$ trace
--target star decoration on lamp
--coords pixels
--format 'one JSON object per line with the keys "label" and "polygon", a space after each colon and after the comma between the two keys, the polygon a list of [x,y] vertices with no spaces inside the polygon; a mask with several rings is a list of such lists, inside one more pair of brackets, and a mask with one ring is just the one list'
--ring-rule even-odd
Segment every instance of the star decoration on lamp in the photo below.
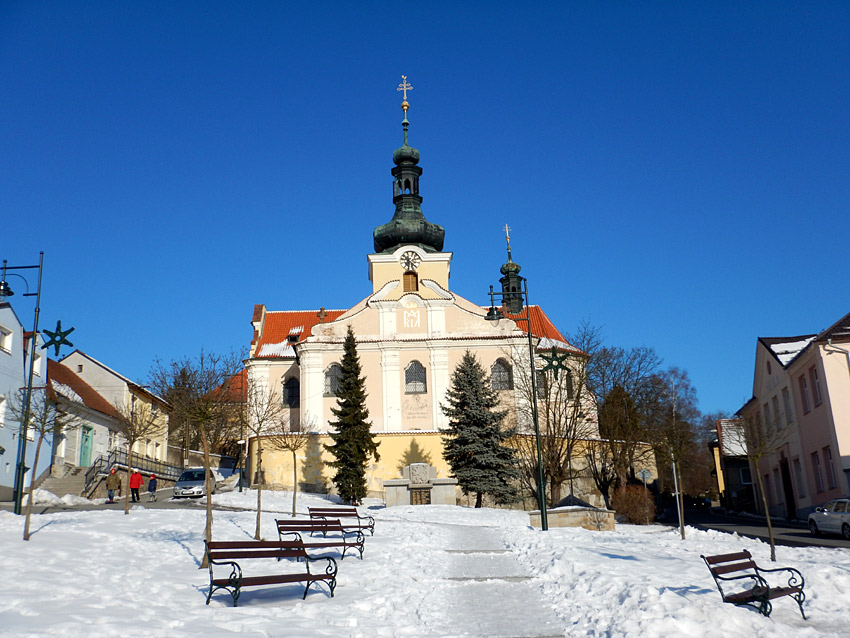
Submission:
{"label": "star decoration on lamp", "polygon": [[43,330],[44,333],[50,336],[50,340],[42,345],[42,350],[52,346],[55,348],[55,356],[58,357],[61,345],[67,345],[72,348],[74,344],[67,340],[67,335],[74,331],[74,327],[64,331],[62,329],[61,320],[58,320],[55,331]]}
{"label": "star decoration on lamp", "polygon": [[542,369],[542,372],[546,372],[547,370],[551,370],[556,380],[558,379],[559,371],[568,369],[568,367],[565,363],[569,356],[566,352],[562,353],[558,351],[555,347],[552,347],[550,353],[544,353],[540,355],[541,357],[546,363]]}

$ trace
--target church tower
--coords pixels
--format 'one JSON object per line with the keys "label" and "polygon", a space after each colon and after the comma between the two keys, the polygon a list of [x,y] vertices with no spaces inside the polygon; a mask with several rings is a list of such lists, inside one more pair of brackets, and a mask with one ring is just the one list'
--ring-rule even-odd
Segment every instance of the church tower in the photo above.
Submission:
{"label": "church tower", "polygon": [[403,81],[397,89],[404,92],[402,105],[403,113],[403,145],[394,151],[392,167],[394,215],[388,223],[379,226],[373,230],[374,254],[369,255],[369,274],[374,294],[396,281],[402,283],[392,291],[387,290],[386,299],[397,299],[405,293],[418,293],[425,297],[430,297],[428,281],[444,290],[448,290],[449,267],[452,253],[443,253],[445,230],[440,226],[427,220],[421,210],[420,179],[423,171],[419,164],[420,155],[419,150],[409,145],[407,112],[410,107],[405,95],[412,87],[404,76]]}

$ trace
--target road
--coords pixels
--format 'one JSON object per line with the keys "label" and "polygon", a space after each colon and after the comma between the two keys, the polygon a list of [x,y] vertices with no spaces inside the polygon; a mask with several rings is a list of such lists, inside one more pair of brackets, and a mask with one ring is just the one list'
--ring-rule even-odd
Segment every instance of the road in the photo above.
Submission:
{"label": "road", "polygon": [[[722,514],[707,508],[685,510],[685,524],[704,529],[711,529],[764,540],[768,539],[767,525],[763,517],[759,518]],[[813,536],[809,531],[805,522],[772,520],[775,544],[794,547],[811,546],[842,548],[850,551],[850,542],[837,535],[825,535]],[[667,520],[676,524],[675,510]]]}

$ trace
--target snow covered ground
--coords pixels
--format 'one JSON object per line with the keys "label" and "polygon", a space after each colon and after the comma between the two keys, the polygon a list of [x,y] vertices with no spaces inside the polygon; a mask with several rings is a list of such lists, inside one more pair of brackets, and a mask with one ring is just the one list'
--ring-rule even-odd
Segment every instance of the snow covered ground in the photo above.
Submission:
{"label": "snow covered ground", "polygon": [[[353,555],[340,562],[335,598],[315,588],[301,601],[302,586],[246,588],[235,609],[227,592],[218,592],[207,607],[208,571],[198,569],[203,553],[204,508],[149,509],[137,504],[127,517],[122,509],[62,512],[33,516],[31,541],[21,541],[23,518],[0,511],[0,637],[187,638],[239,635],[249,637],[428,637],[463,636],[723,637],[850,636],[850,550],[778,547],[778,564],[797,567],[806,578],[806,622],[791,599],[776,600],[771,618],[723,603],[699,554],[716,554],[749,549],[760,564],[769,565],[769,547],[757,541],[689,528],[685,542],[670,528],[617,525],[616,532],[592,532],[580,529],[531,530],[525,512],[440,506],[384,508],[378,501],[366,505],[377,521],[375,537],[367,537],[364,561]],[[216,504],[243,509],[215,511],[214,538],[222,541],[252,537],[256,514],[254,492],[215,495]],[[266,538],[276,538],[274,518],[287,516],[291,493],[264,493],[263,527]],[[319,496],[303,495],[297,509],[328,502]]]}

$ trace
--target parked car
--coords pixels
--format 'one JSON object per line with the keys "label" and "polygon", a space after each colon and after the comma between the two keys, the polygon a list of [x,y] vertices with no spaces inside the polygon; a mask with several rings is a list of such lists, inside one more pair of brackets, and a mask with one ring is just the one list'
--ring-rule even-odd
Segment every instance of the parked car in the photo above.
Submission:
{"label": "parked car", "polygon": [[[195,498],[199,498],[205,495],[205,472],[204,468],[187,468],[181,475],[174,486],[173,493],[174,498],[181,498],[186,497]],[[224,481],[219,473],[213,470],[213,484],[212,493],[215,494],[217,487]]]}
{"label": "parked car", "polygon": [[828,502],[822,506],[816,508],[808,517],[808,522],[809,528],[812,534],[816,535],[822,532],[841,534],[845,539],[850,540],[850,498],[840,498]]}

